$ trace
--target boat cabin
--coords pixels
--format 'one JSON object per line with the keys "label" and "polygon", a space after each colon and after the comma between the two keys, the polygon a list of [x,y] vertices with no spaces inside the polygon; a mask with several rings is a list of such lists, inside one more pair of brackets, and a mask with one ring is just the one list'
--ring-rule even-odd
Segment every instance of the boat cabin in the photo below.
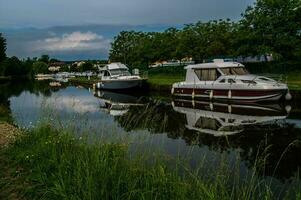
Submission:
{"label": "boat cabin", "polygon": [[[201,64],[189,65],[184,68],[187,70],[186,75],[186,82],[210,81],[214,81],[218,79],[219,77],[224,76],[248,75],[249,73],[241,63],[233,62],[224,62],[224,60],[220,59],[216,59],[211,63],[205,63]],[[225,83],[228,80],[224,79]]]}
{"label": "boat cabin", "polygon": [[100,68],[100,72],[99,76],[103,79],[108,79],[112,77],[125,76],[131,76],[131,75],[127,66],[121,63],[111,63],[102,68]]}

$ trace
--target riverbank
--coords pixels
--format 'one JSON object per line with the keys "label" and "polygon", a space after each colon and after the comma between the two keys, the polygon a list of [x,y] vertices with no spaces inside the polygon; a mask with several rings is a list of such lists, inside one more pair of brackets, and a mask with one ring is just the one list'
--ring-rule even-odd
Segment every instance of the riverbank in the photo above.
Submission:
{"label": "riverbank", "polygon": [[[111,143],[103,141],[88,144],[85,139],[75,137],[73,132],[54,128],[49,125],[45,124],[31,130],[23,132],[14,143],[0,151],[0,162],[1,172],[0,187],[1,185],[0,199],[15,199],[16,196],[22,199],[136,199],[260,199],[273,199],[278,196],[269,181],[257,177],[255,166],[250,176],[240,177],[238,168],[232,169],[229,164],[225,162],[217,163],[216,169],[208,169],[201,162],[196,170],[189,168],[185,162],[169,158],[163,155],[155,155],[154,159],[146,155],[130,155],[128,143]],[[290,186],[280,195],[288,199],[297,199],[301,197],[299,177],[293,179]]]}
{"label": "riverbank", "polygon": [[[163,92],[170,91],[173,83],[183,81],[185,80],[185,75],[177,73],[149,73],[147,83],[151,91],[161,91]],[[275,79],[276,80],[280,80],[287,83],[290,89],[293,93],[301,91],[301,72],[291,72],[285,75],[277,74],[268,74],[266,73],[261,75],[267,76]],[[88,78],[84,77],[79,77],[77,78],[72,78],[68,80],[72,83],[79,84],[81,84],[86,86],[93,87],[91,86],[99,80],[99,79],[95,77],[88,80]]]}
{"label": "riverbank", "polygon": [[99,78],[94,76],[95,77],[90,77],[90,79],[87,78],[89,77],[82,77],[70,78],[69,81],[70,83],[83,85],[84,86],[92,87],[93,85],[94,84],[98,82],[99,80]]}
{"label": "riverbank", "polygon": [[6,122],[0,121],[0,148],[8,145],[9,143],[13,142],[20,133],[20,130],[18,129],[14,126]]}
{"label": "riverbank", "polygon": [[0,83],[3,82],[10,81],[11,79],[11,77],[5,76],[0,76]]}

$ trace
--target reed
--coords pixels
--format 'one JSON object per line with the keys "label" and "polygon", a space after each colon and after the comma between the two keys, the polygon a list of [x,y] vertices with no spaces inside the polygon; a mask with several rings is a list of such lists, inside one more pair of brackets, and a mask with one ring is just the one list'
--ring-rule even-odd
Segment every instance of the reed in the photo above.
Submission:
{"label": "reed", "polygon": [[144,153],[130,154],[128,144],[124,142],[113,142],[101,141],[90,143],[86,137],[75,138],[71,129],[57,129],[45,123],[35,128],[27,131],[8,147],[0,150],[1,166],[2,167],[0,184],[1,188],[0,199],[13,199],[17,196],[26,199],[251,199],[300,198],[300,189],[299,174],[292,182],[292,186],[280,196],[275,193],[269,181],[264,180],[256,175],[257,167],[262,165],[264,158],[258,157],[258,165],[252,169],[251,173],[241,176],[239,172],[240,161],[238,157],[233,167],[225,159],[221,159],[214,168],[208,168],[204,161],[200,161],[195,168],[190,168],[186,161],[176,157],[171,161],[163,154],[157,154],[152,157]]}

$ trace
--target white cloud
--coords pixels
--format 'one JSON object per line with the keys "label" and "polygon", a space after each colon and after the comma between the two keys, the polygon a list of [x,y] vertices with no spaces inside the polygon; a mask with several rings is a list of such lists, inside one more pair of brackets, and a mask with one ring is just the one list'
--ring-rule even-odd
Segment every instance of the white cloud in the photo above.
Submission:
{"label": "white cloud", "polygon": [[44,103],[49,107],[55,110],[59,110],[61,111],[65,110],[72,111],[78,113],[84,114],[85,113],[92,113],[99,112],[101,103],[98,99],[92,96],[81,95],[75,96],[72,95],[68,96],[61,96],[59,93],[48,98]]}
{"label": "white cloud", "polygon": [[38,40],[33,42],[33,47],[35,51],[46,51],[50,52],[61,51],[82,51],[89,50],[89,51],[93,50],[108,51],[110,47],[110,43],[111,41],[110,39],[106,39],[101,35],[91,32],[90,31],[86,32],[75,31],[75,32],[70,33],[66,33],[60,36],[61,37],[57,36],[46,38],[42,40]]}

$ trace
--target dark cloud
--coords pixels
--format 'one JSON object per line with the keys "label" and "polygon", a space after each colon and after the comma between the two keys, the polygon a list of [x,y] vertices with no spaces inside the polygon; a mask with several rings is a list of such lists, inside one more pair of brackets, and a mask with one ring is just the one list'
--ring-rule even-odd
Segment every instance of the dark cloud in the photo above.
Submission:
{"label": "dark cloud", "polygon": [[152,31],[161,31],[167,28],[169,26],[152,26],[148,25],[142,26],[112,25],[86,25],[82,26],[59,26],[41,29],[35,28],[2,29],[0,31],[4,33],[4,36],[7,40],[7,52],[8,56],[17,56],[21,58],[32,57],[38,57],[43,54],[47,54],[53,57],[65,60],[95,59],[102,59],[107,58],[110,46],[110,43],[114,36],[123,30]]}
{"label": "dark cloud", "polygon": [[[186,24],[195,22],[229,18],[233,20],[238,20],[241,13],[245,10],[247,6],[253,4],[255,0],[84,0],[28,0],[24,1],[16,0],[0,0],[0,30],[7,39],[8,47],[7,52],[9,56],[15,55],[22,58],[29,56],[29,57],[38,56],[44,53],[63,59],[83,59],[106,58],[108,55],[109,41],[122,30],[161,31],[172,25]],[[95,37],[88,41],[82,40],[76,41],[69,38],[76,35],[81,37],[88,36]],[[108,24],[106,25],[94,25],[96,24]],[[153,24],[164,24],[162,25],[151,25]]]}
{"label": "dark cloud", "polygon": [[255,0],[62,0],[28,0],[24,1],[16,0],[0,0],[0,26],[36,26],[45,26],[81,24],[133,24],[176,24],[191,23],[200,20],[205,20],[225,18],[238,19],[247,6],[252,4]]}

